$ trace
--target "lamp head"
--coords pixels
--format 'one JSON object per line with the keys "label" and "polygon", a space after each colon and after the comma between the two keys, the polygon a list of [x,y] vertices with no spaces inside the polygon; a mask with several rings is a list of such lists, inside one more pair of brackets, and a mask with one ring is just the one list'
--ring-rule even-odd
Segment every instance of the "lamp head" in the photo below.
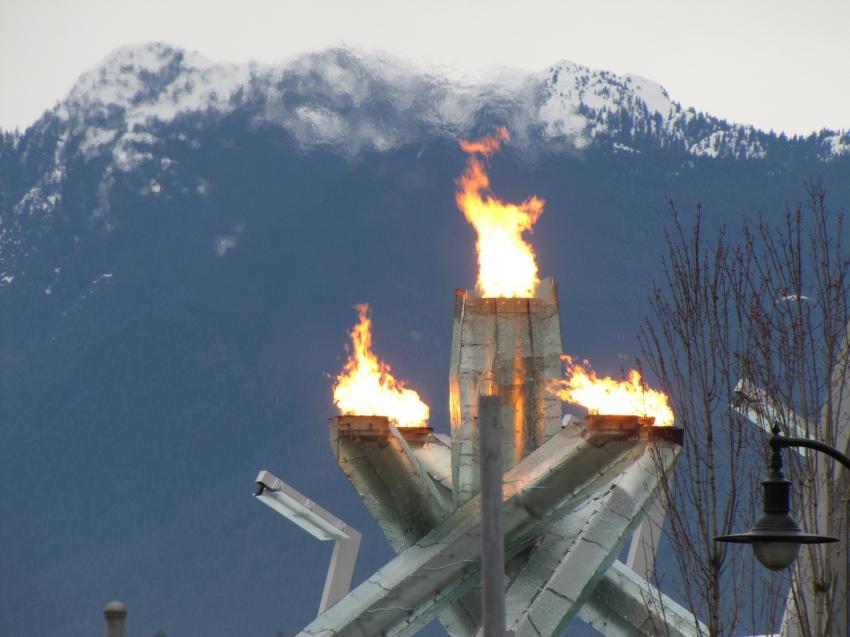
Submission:
{"label": "lamp head", "polygon": [[[759,562],[768,569],[777,571],[785,569],[793,563],[799,552],[800,545],[808,544],[836,542],[838,538],[804,533],[790,515],[790,481],[785,479],[782,470],[781,452],[779,447],[773,447],[768,479],[762,482],[764,493],[764,514],[747,533],[714,537],[715,541],[752,544],[754,553]],[[774,428],[774,435],[778,435],[778,431]]]}

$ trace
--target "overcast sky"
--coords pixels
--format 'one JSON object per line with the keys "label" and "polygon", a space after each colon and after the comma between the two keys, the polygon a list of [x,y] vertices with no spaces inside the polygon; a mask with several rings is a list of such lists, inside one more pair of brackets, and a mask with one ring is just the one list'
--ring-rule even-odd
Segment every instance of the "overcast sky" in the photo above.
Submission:
{"label": "overcast sky", "polygon": [[806,133],[823,128],[850,129],[850,0],[583,0],[579,2],[546,0],[244,0],[237,2],[218,0],[0,0],[0,129],[24,128],[65,95],[77,77],[119,45],[159,40],[194,50],[214,60],[280,62],[301,52],[344,44],[387,52],[419,62],[470,73],[495,65],[539,70],[563,58],[594,68],[638,74],[663,84],[674,100],[729,120],[790,133]]}

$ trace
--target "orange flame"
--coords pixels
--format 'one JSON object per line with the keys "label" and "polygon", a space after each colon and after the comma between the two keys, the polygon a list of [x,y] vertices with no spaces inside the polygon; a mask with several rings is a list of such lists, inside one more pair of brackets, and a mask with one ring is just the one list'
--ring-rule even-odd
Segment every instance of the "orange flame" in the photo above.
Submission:
{"label": "orange flame", "polygon": [[617,381],[609,377],[599,378],[586,360],[579,364],[571,356],[562,356],[565,363],[566,378],[552,381],[549,385],[549,390],[564,401],[584,406],[591,413],[611,415],[634,415],[655,417],[655,426],[673,426],[674,416],[666,394],[644,387],[640,373],[636,370],[630,370],[627,380]]}
{"label": "orange flame", "polygon": [[358,310],[359,321],[350,332],[351,341],[350,354],[333,388],[333,400],[343,415],[378,415],[387,417],[399,427],[425,426],[429,417],[429,407],[420,398],[418,393],[404,386],[404,382],[397,380],[392,376],[390,366],[378,359],[372,352],[371,320],[367,303],[354,306]]}
{"label": "orange flame", "polygon": [[478,234],[477,245],[479,271],[477,289],[483,297],[532,297],[539,282],[534,252],[531,247],[522,237],[522,233],[530,230],[544,210],[544,200],[533,196],[520,204],[504,203],[490,193],[490,182],[481,157],[487,158],[500,149],[502,143],[510,140],[507,128],[500,128],[497,134],[473,141],[461,140],[460,147],[469,155],[466,169],[458,181],[459,190],[456,194],[457,205]]}

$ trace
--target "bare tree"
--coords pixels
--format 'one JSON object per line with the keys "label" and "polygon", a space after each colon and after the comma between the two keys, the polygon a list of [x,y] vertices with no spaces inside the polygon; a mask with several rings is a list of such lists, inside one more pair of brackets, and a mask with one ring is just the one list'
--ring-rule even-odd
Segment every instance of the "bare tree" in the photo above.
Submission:
{"label": "bare tree", "polygon": [[[808,188],[808,208],[787,213],[780,227],[771,227],[762,217],[754,227],[745,228],[746,243],[760,256],[741,290],[741,303],[748,303],[753,339],[747,354],[747,376],[752,386],[761,388],[771,414],[786,434],[815,438],[847,453],[850,440],[850,359],[848,355],[848,326],[850,322],[850,257],[846,244],[847,228],[842,214],[832,215],[826,205],[826,194],[819,184]],[[784,635],[799,637],[848,637],[847,543],[847,472],[821,454],[792,455],[788,456],[792,479],[799,488],[796,505],[797,517],[805,530],[839,536],[838,545],[815,545],[803,548],[789,597]]]}
{"label": "bare tree", "polygon": [[[747,529],[760,513],[761,497],[758,481],[764,476],[765,433],[745,422],[740,409],[742,378],[746,387],[758,387],[765,427],[774,419],[795,436],[798,429],[826,443],[847,448],[846,429],[838,426],[841,410],[849,407],[840,397],[847,394],[848,262],[843,216],[830,214],[820,185],[808,187],[808,207],[787,212],[775,228],[762,217],[743,226],[740,240],[733,241],[724,228],[706,239],[701,210],[688,228],[671,201],[672,229],[668,234],[664,281],[653,290],[650,316],[640,335],[645,361],[671,399],[678,424],[685,429],[685,446],[676,472],[665,476],[663,495],[670,519],[667,533],[688,607],[704,620],[712,636],[730,635],[745,623],[764,628],[776,626],[786,605],[783,591],[788,581],[754,565],[750,552],[713,542],[713,536]],[[786,616],[786,635],[837,635],[838,617],[845,610],[846,552],[841,570],[842,553],[815,547],[803,560],[791,594],[793,613]],[[797,500],[800,521],[808,531],[840,533],[843,489],[835,466],[811,454],[791,461],[792,479],[803,488]]]}
{"label": "bare tree", "polygon": [[729,559],[726,547],[714,543],[713,537],[741,527],[750,509],[743,511],[739,490],[746,492],[755,479],[746,449],[752,444],[752,432],[743,425],[741,417],[731,406],[731,397],[743,371],[741,359],[736,355],[748,342],[747,327],[735,290],[744,278],[734,266],[740,256],[744,265],[746,254],[737,255],[723,230],[710,240],[703,238],[702,216],[699,208],[692,229],[686,229],[676,208],[671,201],[673,228],[668,235],[664,287],[656,286],[651,299],[652,315],[642,332],[642,347],[649,367],[671,399],[678,425],[685,430],[685,445],[676,471],[664,476],[663,495],[668,513],[670,541],[688,608],[705,622],[711,635],[730,635],[741,622],[741,603],[747,592],[747,562]]}

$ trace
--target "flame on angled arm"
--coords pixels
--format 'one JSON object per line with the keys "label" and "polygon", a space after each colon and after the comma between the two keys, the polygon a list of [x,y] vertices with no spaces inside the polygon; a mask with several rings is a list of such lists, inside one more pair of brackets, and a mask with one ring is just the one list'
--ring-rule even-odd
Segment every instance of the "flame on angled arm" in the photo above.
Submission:
{"label": "flame on angled arm", "polygon": [[406,388],[404,382],[394,379],[389,365],[377,358],[372,351],[371,321],[367,304],[356,305],[360,321],[350,331],[351,343],[348,358],[341,373],[337,376],[333,391],[333,401],[343,415],[373,415],[384,416],[399,427],[426,426],[429,416],[429,407],[420,398],[416,391]]}
{"label": "flame on angled arm", "polygon": [[460,146],[468,156],[466,168],[457,181],[459,188],[456,194],[457,205],[477,233],[478,271],[477,290],[483,297],[532,297],[539,282],[537,266],[532,248],[522,237],[522,233],[530,230],[544,210],[544,200],[534,196],[519,204],[505,203],[490,193],[490,181],[485,169],[483,160],[499,150],[503,142],[509,141],[510,137],[506,128],[500,128],[496,134],[473,141],[461,141]]}
{"label": "flame on angled arm", "polygon": [[643,384],[640,373],[636,370],[630,370],[627,380],[617,381],[610,377],[599,378],[586,360],[578,364],[571,356],[563,357],[567,378],[551,381],[548,389],[563,401],[584,406],[591,413],[611,415],[634,415],[655,417],[655,426],[673,426],[674,416],[666,394],[650,389]]}

